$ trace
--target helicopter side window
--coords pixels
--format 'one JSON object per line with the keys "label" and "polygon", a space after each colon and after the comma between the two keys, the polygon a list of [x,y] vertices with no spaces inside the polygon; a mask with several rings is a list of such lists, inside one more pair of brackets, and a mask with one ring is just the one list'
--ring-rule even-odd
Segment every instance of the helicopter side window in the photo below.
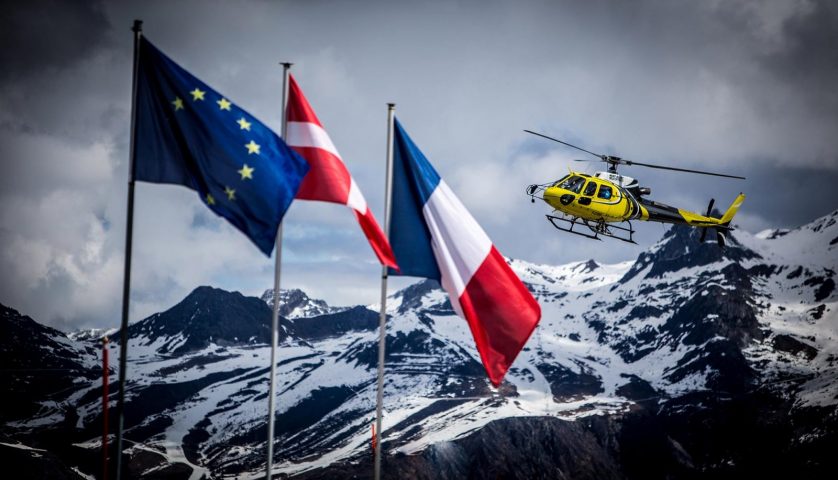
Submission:
{"label": "helicopter side window", "polygon": [[601,198],[606,199],[610,199],[612,196],[612,188],[609,186],[605,185],[601,185],[598,193],[598,197]]}
{"label": "helicopter side window", "polygon": [[597,183],[593,181],[589,181],[584,191],[584,195],[587,196],[592,196],[596,191],[597,187]]}
{"label": "helicopter side window", "polygon": [[574,176],[564,181],[559,187],[578,194],[581,190],[585,182],[584,178],[580,176]]}

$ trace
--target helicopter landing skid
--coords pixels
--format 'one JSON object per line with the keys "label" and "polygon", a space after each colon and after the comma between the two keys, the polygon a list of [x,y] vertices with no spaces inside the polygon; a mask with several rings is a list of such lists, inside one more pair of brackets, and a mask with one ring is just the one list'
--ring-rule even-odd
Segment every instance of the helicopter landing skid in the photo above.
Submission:
{"label": "helicopter landing skid", "polygon": [[[629,243],[636,244],[633,238],[634,231],[629,220],[624,222],[628,224],[628,228],[615,225],[608,225],[602,221],[593,223],[575,216],[572,220],[551,215],[546,215],[547,218],[554,227],[562,231],[601,241],[603,237],[609,237]],[[611,231],[611,229],[615,229],[629,233],[627,238],[615,235]],[[587,227],[593,234],[582,231],[574,230],[574,227],[579,225]],[[569,224],[568,228],[561,226],[557,221]]]}

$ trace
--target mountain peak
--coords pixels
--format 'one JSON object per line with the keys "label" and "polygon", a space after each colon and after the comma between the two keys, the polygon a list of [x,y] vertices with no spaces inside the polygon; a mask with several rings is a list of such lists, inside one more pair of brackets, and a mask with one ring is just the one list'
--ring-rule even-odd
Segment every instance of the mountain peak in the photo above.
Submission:
{"label": "mountain peak", "polygon": [[182,301],[197,301],[212,298],[218,295],[232,295],[240,297],[244,297],[240,292],[234,291],[229,291],[219,288],[206,285],[195,287]]}
{"label": "mountain peak", "polygon": [[810,223],[800,227],[799,230],[809,230],[815,233],[826,233],[829,231],[838,229],[838,227],[834,227],[838,224],[838,210],[836,210],[831,213],[818,218]]}
{"label": "mountain peak", "polygon": [[266,343],[270,341],[271,310],[258,298],[245,296],[240,293],[207,286],[202,286],[195,289],[180,302],[165,312],[156,314],[129,326],[129,336],[133,338],[142,338],[150,344],[160,343],[159,350],[164,353],[179,353],[201,349],[211,343]]}
{"label": "mountain peak", "polygon": [[88,328],[74,331],[67,334],[67,337],[75,341],[84,342],[97,342],[106,336],[110,337],[119,330],[116,328]]}
{"label": "mountain peak", "polygon": [[789,229],[777,228],[772,229],[766,229],[761,231],[755,235],[755,238],[762,240],[773,240],[781,237],[787,235],[790,231]]}
{"label": "mountain peak", "polygon": [[4,400],[4,406],[0,414],[0,420],[3,424],[10,419],[17,418],[25,419],[34,417],[44,406],[29,400],[40,395],[49,395],[65,389],[71,388],[79,375],[86,377],[90,380],[96,377],[96,372],[91,368],[95,366],[95,350],[77,344],[69,339],[64,333],[41,324],[12,308],[0,304],[0,364],[9,372],[16,372],[10,377],[4,376],[3,382],[0,382],[0,394]]}
{"label": "mountain peak", "polygon": [[[333,307],[328,305],[324,300],[311,298],[303,291],[299,289],[289,289],[291,290],[280,289],[280,301],[279,314],[284,317],[291,319],[311,317],[340,312],[347,310],[347,307]],[[272,308],[273,307],[274,289],[267,289],[261,296],[262,301]]]}
{"label": "mountain peak", "polygon": [[672,272],[687,268],[707,265],[726,260],[739,261],[754,258],[760,258],[759,254],[742,244],[736,237],[735,231],[725,232],[726,245],[723,249],[718,246],[715,231],[707,231],[705,243],[700,241],[701,229],[684,225],[672,225],[665,233],[660,241],[638,256],[637,260],[621,281],[628,281],[647,267],[651,267],[646,276],[657,277],[667,272]]}
{"label": "mountain peak", "polygon": [[429,307],[433,307],[434,310],[439,310],[447,312],[454,312],[447,295],[436,280],[430,279],[426,279],[405,287],[391,296],[397,300],[399,314],[407,311]]}
{"label": "mountain peak", "polygon": [[579,263],[573,270],[580,269],[579,273],[589,273],[597,270],[600,266],[594,259],[590,259],[585,262]]}
{"label": "mountain peak", "polygon": [[814,237],[826,236],[830,240],[836,240],[829,245],[835,245],[838,241],[838,210],[821,216],[808,223],[792,228],[772,228],[764,230],[755,235],[755,237],[764,240],[774,240],[783,237],[794,236],[801,234],[815,234]]}

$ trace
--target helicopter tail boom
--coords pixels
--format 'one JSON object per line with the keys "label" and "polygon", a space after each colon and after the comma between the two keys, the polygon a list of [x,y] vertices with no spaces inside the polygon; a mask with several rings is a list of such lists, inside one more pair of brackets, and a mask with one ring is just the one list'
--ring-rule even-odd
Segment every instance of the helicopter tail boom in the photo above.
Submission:
{"label": "helicopter tail boom", "polygon": [[700,214],[645,199],[640,199],[641,211],[640,219],[665,223],[684,224],[696,227],[713,227],[725,229],[730,229],[729,225],[744,200],[745,195],[740,193],[727,210],[720,218],[711,215],[713,202],[712,199],[706,214]]}

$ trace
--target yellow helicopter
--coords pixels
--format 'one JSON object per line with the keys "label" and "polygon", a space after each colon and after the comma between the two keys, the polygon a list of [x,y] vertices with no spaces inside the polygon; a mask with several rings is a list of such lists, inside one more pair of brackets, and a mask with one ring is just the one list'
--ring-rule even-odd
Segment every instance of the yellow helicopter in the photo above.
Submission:
{"label": "yellow helicopter", "polygon": [[725,247],[725,232],[732,230],[730,223],[746,196],[740,193],[720,219],[711,216],[714,200],[710,200],[706,214],[702,215],[643,198],[651,193],[650,187],[640,187],[637,180],[617,173],[617,165],[636,165],[676,171],[740,179],[745,177],[641,163],[614,156],[598,154],[546,135],[528,130],[523,131],[551,140],[592,155],[608,165],[608,170],[597,172],[593,175],[573,171],[559,180],[543,184],[528,185],[526,192],[534,203],[536,198],[540,198],[550,205],[559,216],[550,214],[545,217],[559,230],[599,240],[603,237],[609,237],[635,244],[633,238],[634,230],[630,221],[637,220],[687,225],[703,229],[699,240],[703,243],[708,227],[715,230],[719,247]]}

